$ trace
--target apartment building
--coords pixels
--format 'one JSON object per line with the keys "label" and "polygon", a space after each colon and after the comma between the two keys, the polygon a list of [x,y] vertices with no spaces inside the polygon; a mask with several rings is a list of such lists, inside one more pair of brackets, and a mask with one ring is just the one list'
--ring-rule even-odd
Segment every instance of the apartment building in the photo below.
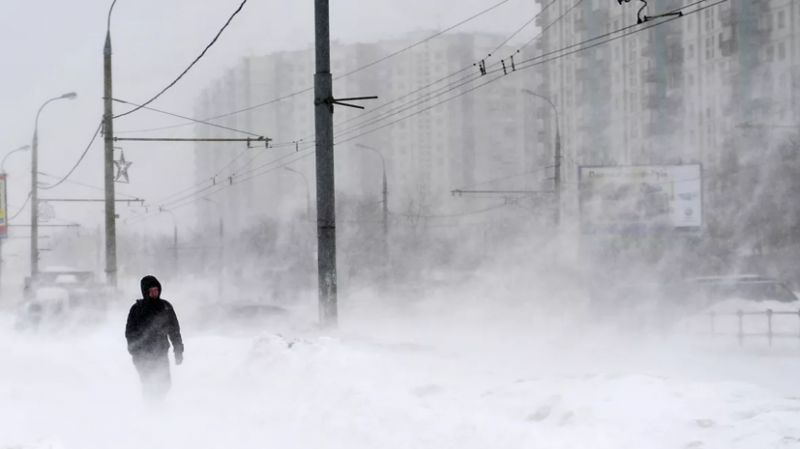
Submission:
{"label": "apartment building", "polygon": [[[629,36],[540,65],[538,71],[539,84],[532,89],[552,100],[559,111],[566,156],[564,175],[569,185],[576,185],[577,165],[699,162],[712,171],[734,144],[765,145],[772,143],[767,137],[768,129],[744,130],[740,125],[745,123],[780,124],[796,123],[800,115],[800,3],[789,0],[732,0],[639,33],[628,30]],[[567,14],[576,2],[561,0],[545,11],[536,23],[541,27],[549,27],[532,53],[539,56],[636,24],[641,3],[598,0],[584,1]],[[684,8],[685,13],[710,5],[711,1],[694,6],[696,0],[669,0],[648,3],[645,13],[652,16]],[[538,114],[546,125],[540,139],[550,141],[554,132],[552,112],[544,106]],[[535,0],[543,7],[551,2],[547,0]]]}
{"label": "apartment building", "polygon": [[[404,38],[352,45],[333,42],[331,56],[336,98],[377,95],[379,100],[358,102],[366,111],[337,106],[334,113],[337,191],[379,199],[382,186],[382,171],[385,160],[392,211],[402,212],[410,201],[427,201],[437,212],[446,213],[462,210],[475,202],[452,196],[450,191],[521,172],[539,162],[528,140],[538,122],[525,112],[531,101],[519,92],[531,78],[523,76],[508,77],[473,90],[490,78],[481,76],[475,64],[494,51],[512,53],[503,46],[504,36],[477,34],[447,34],[425,41],[432,33],[412,33]],[[307,195],[314,202],[314,118],[313,91],[314,53],[312,49],[247,57],[211,85],[198,97],[195,114],[200,117],[212,117],[244,110],[215,121],[227,127],[249,131],[272,139],[270,148],[233,143],[198,146],[194,157],[197,182],[216,177],[216,183],[234,183],[212,197],[216,204],[205,200],[198,205],[199,222],[224,214],[234,226],[243,226],[261,216],[285,216],[289,211],[305,210]],[[195,128],[197,137],[248,137],[228,130],[199,125]],[[298,159],[284,168],[280,165]]]}

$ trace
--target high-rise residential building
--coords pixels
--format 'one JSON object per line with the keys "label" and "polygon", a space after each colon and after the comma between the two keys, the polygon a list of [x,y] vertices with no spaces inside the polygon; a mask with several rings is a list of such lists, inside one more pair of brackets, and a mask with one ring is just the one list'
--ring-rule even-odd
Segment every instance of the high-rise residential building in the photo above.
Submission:
{"label": "high-rise residential building", "polygon": [[[744,130],[738,125],[756,122],[771,124],[795,122],[800,115],[800,4],[791,0],[732,0],[713,6],[713,1],[699,3],[694,0],[668,0],[648,3],[643,14],[653,16],[681,9],[686,13],[709,6],[700,12],[679,17],[656,19],[648,23],[669,22],[637,33],[644,25],[623,31],[628,36],[539,65],[538,84],[532,89],[552,100],[559,112],[566,157],[564,163],[567,186],[576,185],[577,165],[618,164],[647,164],[701,162],[708,170],[719,164],[726,150],[736,143],[748,142],[752,145],[769,145],[762,130]],[[644,3],[600,0],[558,0],[540,16],[536,23],[545,30],[532,55],[559,54],[558,50],[637,24],[637,14]],[[554,124],[551,109],[543,104],[539,116]],[[552,140],[553,124],[545,127],[544,140]],[[536,0],[543,8],[551,0]]]}
{"label": "high-rise residential building", "polygon": [[[492,52],[511,54],[512,50],[503,46],[504,36],[477,34],[447,34],[426,40],[432,33],[414,33],[403,38],[364,44],[332,43],[331,62],[336,98],[378,95],[378,100],[358,102],[365,110],[336,106],[334,116],[337,191],[381,199],[383,160],[386,166],[392,211],[402,212],[410,201],[426,201],[442,214],[462,210],[471,200],[453,197],[450,191],[522,172],[540,162],[531,150],[530,135],[537,132],[525,117],[531,102],[520,91],[532,79],[518,74],[481,86],[497,74],[481,75],[476,63]],[[286,212],[304,210],[307,195],[314,210],[314,99],[313,95],[314,53],[312,49],[247,57],[211,85],[198,98],[195,113],[197,117],[213,117],[243,110],[215,121],[221,125],[272,138],[271,147],[230,143],[198,146],[194,156],[197,183],[216,177],[213,184],[233,184],[213,195],[215,203],[203,201],[197,205],[200,222],[223,213],[234,226],[244,226],[261,216],[286,216]],[[197,124],[197,137],[248,137],[228,130]]]}

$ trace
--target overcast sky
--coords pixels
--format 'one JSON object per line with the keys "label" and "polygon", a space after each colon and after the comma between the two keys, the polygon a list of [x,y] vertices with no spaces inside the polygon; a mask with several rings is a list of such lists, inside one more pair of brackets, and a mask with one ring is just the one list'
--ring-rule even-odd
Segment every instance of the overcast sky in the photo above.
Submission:
{"label": "overcast sky", "polygon": [[[52,102],[43,112],[39,124],[40,171],[60,177],[70,169],[86,147],[102,117],[102,53],[109,0],[1,0],[0,17],[0,157],[31,141],[37,109],[48,99],[72,91],[78,92],[77,100]],[[114,59],[114,97],[142,103],[168,84],[201,52],[242,0],[118,0],[112,19]],[[250,0],[217,43],[180,83],[151,106],[191,117],[195,95],[242,56],[308,47],[314,40],[313,0]],[[331,38],[351,43],[397,37],[414,30],[446,28],[495,4],[501,0],[331,0]],[[118,199],[128,195],[154,201],[193,185],[190,145],[125,143],[125,157],[132,162],[130,185],[117,184]],[[510,0],[498,9],[462,27],[457,31],[484,31],[512,34],[538,10],[534,0]],[[16,153],[5,162],[9,178],[9,213],[18,211],[30,189],[30,153]],[[56,204],[54,223],[75,222],[94,228],[102,223],[103,204]],[[98,137],[83,163],[69,179],[99,187],[103,186],[102,143]],[[115,131],[121,131],[176,124],[182,121],[151,112],[143,111],[115,121]],[[102,198],[102,191],[70,183],[40,193],[41,198]],[[170,217],[162,215],[137,226],[140,231],[167,232],[172,225]],[[193,207],[177,211],[179,226],[187,228],[193,224]],[[164,137],[190,136],[191,127],[163,132]],[[537,31],[530,27],[519,38],[528,40]],[[124,204],[117,209],[124,218],[132,213]],[[30,223],[27,210],[14,223]],[[23,251],[27,242],[8,242]],[[53,178],[41,177],[41,182],[54,182]],[[115,105],[115,114],[125,110],[119,105]]]}

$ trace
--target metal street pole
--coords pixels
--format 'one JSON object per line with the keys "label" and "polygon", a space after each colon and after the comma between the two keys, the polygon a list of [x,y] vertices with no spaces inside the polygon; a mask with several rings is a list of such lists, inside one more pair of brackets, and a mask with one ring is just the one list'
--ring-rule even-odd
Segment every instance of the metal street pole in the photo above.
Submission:
{"label": "metal street pole", "polygon": [[315,101],[316,157],[318,257],[318,278],[320,317],[321,324],[325,326],[335,326],[338,320],[337,289],[336,236],[334,161],[333,114],[334,103],[330,65],[330,25],[329,0],[315,0],[315,38],[316,46]]}
{"label": "metal street pole", "polygon": [[311,218],[310,192],[309,182],[306,176],[302,173],[289,167],[284,167],[285,170],[295,173],[299,175],[304,179],[306,187],[306,215],[306,219],[310,220]]}
{"label": "metal street pole", "polygon": [[554,185],[556,206],[554,214],[554,221],[556,226],[560,225],[561,205],[561,189],[562,185],[561,174],[561,162],[562,158],[561,153],[561,142],[558,110],[552,101],[548,98],[532,91],[528,89],[522,89],[523,92],[529,95],[543,99],[551,105],[555,114],[556,122],[555,156],[555,164]]}
{"label": "metal street pole", "polygon": [[70,92],[47,101],[42,105],[37,113],[33,138],[32,145],[31,188],[31,238],[30,242],[31,272],[31,281],[34,282],[38,279],[38,274],[39,270],[38,265],[39,252],[38,245],[38,123],[41,113],[45,106],[54,101],[62,99],[73,99],[77,97],[76,93]]}
{"label": "metal street pole", "polygon": [[106,251],[106,284],[116,290],[117,282],[116,226],[114,170],[113,98],[112,79],[112,48],[110,31],[111,15],[117,0],[114,0],[109,10],[107,32],[103,53],[104,59],[104,163],[105,209]]}
{"label": "metal street pole", "polygon": [[388,278],[389,250],[389,223],[388,200],[388,188],[386,166],[385,158],[379,150],[362,144],[355,144],[356,147],[373,151],[380,156],[382,162],[383,180],[382,192],[383,214],[384,251],[384,261],[386,265],[387,272],[386,274]]}

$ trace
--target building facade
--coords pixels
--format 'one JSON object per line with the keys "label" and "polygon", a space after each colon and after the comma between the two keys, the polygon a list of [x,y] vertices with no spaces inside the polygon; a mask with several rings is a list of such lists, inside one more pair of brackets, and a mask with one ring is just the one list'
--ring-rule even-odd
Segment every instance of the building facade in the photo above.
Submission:
{"label": "building facade", "polygon": [[[791,0],[744,0],[726,2],[641,32],[632,27],[626,37],[543,64],[537,68],[539,83],[533,90],[552,99],[559,111],[566,158],[564,165],[567,188],[577,185],[577,165],[625,164],[702,163],[707,173],[719,167],[727,152],[740,148],[775,144],[768,137],[776,134],[768,128],[745,129],[742,124],[759,123],[766,126],[796,124],[800,114],[800,4]],[[537,44],[534,54],[547,54],[636,24],[641,3],[592,0],[581,2],[567,14],[575,2],[559,1],[544,12],[536,23],[541,27],[550,27]],[[695,4],[695,0],[669,0],[649,3],[644,13],[652,16],[684,8],[685,14],[714,2]],[[539,114],[546,123],[541,139],[550,140],[554,130],[552,112],[545,104]],[[546,0],[535,0],[543,7],[550,2]],[[713,191],[713,180],[705,186]]]}
{"label": "building facade", "polygon": [[[378,95],[379,100],[358,102],[366,111],[337,106],[334,113],[337,191],[380,200],[384,160],[387,173],[391,211],[401,213],[411,204],[425,202],[437,213],[453,213],[476,206],[476,200],[452,197],[451,191],[523,171],[541,162],[536,141],[531,143],[539,122],[531,114],[531,101],[520,92],[530,84],[531,76],[514,76],[473,89],[490,78],[481,75],[476,64],[490,53],[512,53],[503,36],[478,34],[451,34],[425,40],[433,33],[415,33],[400,39],[353,45],[332,43],[331,62],[336,98]],[[215,120],[218,124],[272,138],[270,148],[231,143],[198,146],[195,153],[195,172],[198,183],[216,177],[214,182],[234,184],[212,195],[214,202],[201,201],[197,208],[200,223],[224,213],[228,221],[243,226],[263,216],[285,217],[289,212],[296,212],[314,208],[314,108],[313,99],[314,53],[312,49],[247,57],[211,85],[197,98],[196,117],[215,117],[235,111],[245,111]],[[196,137],[248,137],[232,131],[197,124]],[[527,187],[534,182],[530,177],[520,180]]]}

